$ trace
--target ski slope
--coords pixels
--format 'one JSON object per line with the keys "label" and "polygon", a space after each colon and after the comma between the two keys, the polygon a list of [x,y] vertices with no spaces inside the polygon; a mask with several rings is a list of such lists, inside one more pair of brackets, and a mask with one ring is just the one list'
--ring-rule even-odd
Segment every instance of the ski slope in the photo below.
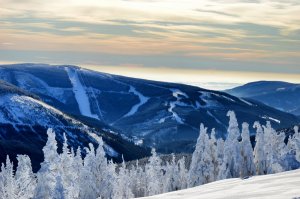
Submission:
{"label": "ski slope", "polygon": [[194,199],[257,199],[300,199],[300,169],[292,171],[285,172],[269,175],[260,176],[256,176],[243,180],[238,178],[232,179],[223,180],[192,188],[153,196],[146,198],[149,199],[181,199],[185,198]]}
{"label": "ski slope", "polygon": [[122,117],[128,117],[135,114],[141,106],[145,104],[149,99],[150,98],[146,97],[139,92],[132,86],[130,86],[130,88],[129,92],[134,94],[134,95],[138,96],[139,100],[139,103],[138,103],[132,107],[130,111]]}
{"label": "ski slope", "polygon": [[99,119],[97,115],[93,114],[92,114],[90,106],[89,98],[83,85],[81,84],[77,71],[66,67],[65,69],[67,72],[70,80],[73,86],[73,91],[75,95],[75,97],[79,106],[80,113],[85,116],[97,119]]}

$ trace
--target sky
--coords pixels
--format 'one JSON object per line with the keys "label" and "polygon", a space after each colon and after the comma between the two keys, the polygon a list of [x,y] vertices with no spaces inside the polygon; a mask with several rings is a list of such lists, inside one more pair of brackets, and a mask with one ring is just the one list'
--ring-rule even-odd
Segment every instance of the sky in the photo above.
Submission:
{"label": "sky", "polygon": [[60,64],[72,64],[100,71],[130,76],[163,81],[172,81],[204,86],[219,89],[257,80],[281,80],[300,83],[300,0],[294,0],[154,0],[53,0],[49,1],[41,0],[0,0],[0,63],[18,63],[22,62]]}

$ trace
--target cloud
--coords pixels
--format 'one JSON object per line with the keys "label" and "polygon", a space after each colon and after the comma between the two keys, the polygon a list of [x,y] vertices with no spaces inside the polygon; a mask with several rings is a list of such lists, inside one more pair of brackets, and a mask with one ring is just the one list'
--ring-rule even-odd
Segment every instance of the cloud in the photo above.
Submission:
{"label": "cloud", "polygon": [[[151,65],[165,65],[179,67],[180,63],[183,67],[213,67],[217,65],[227,68],[231,65],[249,65],[249,63],[268,66],[272,71],[271,64],[280,65],[292,65],[296,66],[299,62],[300,42],[300,14],[300,4],[298,0],[217,0],[213,1],[205,0],[198,1],[192,0],[165,0],[157,1],[135,0],[84,0],[55,0],[49,1],[27,0],[20,1],[14,0],[0,0],[0,49],[16,51],[73,52],[84,52],[81,56],[86,56],[85,53],[111,55],[116,60],[129,62],[119,57],[132,56],[150,57],[157,60],[144,59],[137,62],[133,61],[132,64]],[[114,60],[109,63],[119,64]],[[94,60],[98,58],[88,57]],[[48,57],[51,61],[51,56],[43,56]],[[15,45],[6,45],[11,43]]]}

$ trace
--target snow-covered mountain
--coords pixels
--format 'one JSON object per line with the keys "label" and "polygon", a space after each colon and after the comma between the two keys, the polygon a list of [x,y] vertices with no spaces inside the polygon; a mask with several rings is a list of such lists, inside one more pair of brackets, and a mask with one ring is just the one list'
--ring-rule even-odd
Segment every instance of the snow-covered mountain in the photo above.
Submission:
{"label": "snow-covered mountain", "polygon": [[73,116],[78,119],[85,118],[85,120],[94,124],[103,123],[122,132],[124,137],[133,137],[136,143],[155,147],[161,152],[175,152],[192,151],[199,133],[199,126],[201,122],[210,128],[216,127],[217,137],[225,137],[228,124],[226,114],[229,110],[233,110],[241,120],[250,122],[259,121],[263,123],[270,119],[273,127],[278,128],[290,127],[299,122],[299,118],[287,113],[282,112],[258,102],[233,96],[223,92],[213,91],[191,86],[179,84],[158,82],[119,76],[96,72],[69,65],[54,66],[42,64],[19,64],[15,65],[0,65],[0,78],[40,97],[43,101],[61,111]]}
{"label": "snow-covered mountain", "polygon": [[300,84],[294,84],[286,82],[272,81],[261,81],[257,82],[253,82],[231,89],[225,91],[228,93],[240,97],[250,98],[261,102],[278,109],[284,111],[297,115],[300,115]]}
{"label": "snow-covered mountain", "polygon": [[120,159],[122,154],[129,160],[143,157],[147,155],[147,151],[123,139],[119,136],[113,134],[107,129],[102,129],[98,126],[92,126],[96,128],[91,128],[80,121],[76,120],[57,109],[45,103],[39,99],[39,97],[22,90],[6,82],[0,81],[0,162],[4,162],[7,154],[14,160],[17,154],[28,154],[31,158],[33,162],[33,166],[34,170],[37,170],[39,166],[39,162],[43,161],[42,147],[45,145],[47,138],[46,132],[48,128],[52,128],[56,131],[60,151],[63,140],[63,133],[66,133],[66,137],[68,138],[68,144],[74,148],[81,147],[87,147],[89,143],[98,144],[94,137],[102,136],[105,143],[105,147],[107,155],[113,158]]}
{"label": "snow-covered mountain", "polygon": [[183,199],[187,198],[192,199],[231,199],[235,198],[252,199],[256,198],[265,199],[295,199],[300,198],[300,169],[297,170],[284,172],[275,174],[251,177],[247,179],[233,178],[235,179],[228,179],[214,182],[196,187],[188,189],[177,191],[149,197],[145,197],[145,199]]}

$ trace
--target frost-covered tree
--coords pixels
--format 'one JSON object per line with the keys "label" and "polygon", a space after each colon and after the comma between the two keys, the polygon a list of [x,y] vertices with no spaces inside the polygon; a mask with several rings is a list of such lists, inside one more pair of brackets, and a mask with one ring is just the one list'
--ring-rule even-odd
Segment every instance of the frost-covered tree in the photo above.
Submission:
{"label": "frost-covered tree", "polygon": [[149,159],[149,163],[145,166],[146,184],[146,194],[147,196],[154,195],[162,193],[163,189],[163,182],[164,184],[163,176],[162,163],[161,159],[157,154],[154,148],[151,150],[152,155]]}
{"label": "frost-covered tree", "polygon": [[17,158],[18,162],[18,166],[16,170],[15,179],[15,192],[16,198],[21,199],[25,199],[32,198],[34,195],[34,190],[35,192],[37,181],[36,183],[36,178],[32,170],[30,158],[26,155],[18,155]]}
{"label": "frost-covered tree", "polygon": [[207,133],[207,127],[206,129],[202,123],[200,126],[200,134],[198,139],[197,142],[195,150],[192,156],[192,159],[190,167],[189,176],[189,187],[193,187],[199,185],[210,182],[211,176],[213,175],[213,171],[214,167],[212,161],[211,153],[209,145],[209,137]]}
{"label": "frost-covered tree", "polygon": [[284,142],[284,137],[279,134],[278,136],[276,131],[271,127],[271,124],[268,120],[266,126],[263,126],[264,132],[264,140],[269,142],[265,142],[264,146],[264,150],[266,154],[265,158],[266,158],[267,175],[268,174],[270,174],[279,172],[284,171],[284,169],[281,164],[282,159],[285,155],[286,154],[286,150]]}
{"label": "frost-covered tree", "polygon": [[[219,166],[218,149],[218,140],[216,138],[216,134],[215,129],[212,129],[211,134],[209,141],[209,145],[210,149],[209,152],[212,154],[210,154],[212,161],[213,168],[213,172],[211,176],[209,181],[211,182],[217,180],[219,171]],[[223,151],[222,152],[223,154]]]}
{"label": "frost-covered tree", "polygon": [[104,144],[101,138],[98,141],[99,145],[96,151],[96,154],[92,144],[89,144],[90,150],[86,149],[87,154],[84,160],[84,165],[80,174],[80,189],[80,198],[112,198],[115,187],[113,186],[116,180],[115,173],[115,165],[111,162],[109,164],[105,156],[104,147],[103,149]]}
{"label": "frost-covered tree", "polygon": [[70,197],[66,197],[66,188],[63,183],[63,181],[61,177],[61,175],[57,175],[59,176],[56,176],[56,182],[55,187],[53,191],[52,198],[55,199],[66,199]]}
{"label": "frost-covered tree", "polygon": [[295,155],[296,157],[296,159],[299,163],[300,161],[300,135],[299,128],[300,127],[296,126],[294,128],[295,133],[294,134],[294,143],[295,143],[294,145],[296,153]]}
{"label": "frost-covered tree", "polygon": [[0,180],[0,197],[2,197],[4,199],[13,199],[17,198],[16,192],[17,188],[16,183],[14,178],[14,174],[13,165],[9,158],[9,156],[7,156],[5,166],[3,163],[1,167]]}
{"label": "frost-covered tree", "polygon": [[220,169],[219,176],[218,178],[221,179],[231,178],[240,176],[241,163],[240,150],[240,146],[238,140],[240,136],[240,131],[238,125],[238,124],[235,113],[232,111],[230,111],[226,114],[229,118],[228,136],[227,137],[224,144],[224,156],[222,165]]}
{"label": "frost-covered tree", "polygon": [[[61,181],[56,183],[57,185],[62,184],[64,188],[64,190],[63,194],[65,198],[78,198],[79,196],[79,186],[78,179],[79,181],[80,170],[78,169],[82,168],[82,162],[79,160],[82,159],[75,158],[75,154],[68,148],[66,135],[64,133],[64,139],[63,148],[62,152],[59,157],[59,163],[58,161],[59,167],[59,178],[56,178],[56,180],[60,180]],[[80,161],[76,164],[75,161]]]}
{"label": "frost-covered tree", "polygon": [[289,152],[295,155],[295,159],[299,162],[300,162],[300,136],[299,127],[297,126],[294,127],[294,132],[293,136],[290,137],[288,141]]}
{"label": "frost-covered tree", "polygon": [[116,188],[113,193],[113,198],[133,198],[134,196],[131,189],[130,190],[131,180],[132,180],[130,177],[129,172],[126,168],[125,162],[123,157],[122,156],[123,161],[119,169],[119,170],[118,174],[116,174]]}
{"label": "frost-covered tree", "polygon": [[254,163],[254,160],[253,151],[250,139],[249,124],[247,123],[243,123],[242,126],[242,132],[241,137],[242,135],[241,148],[241,177],[250,176],[255,175],[255,171],[256,171]]}
{"label": "frost-covered tree", "polygon": [[175,187],[178,187],[179,190],[184,189],[186,189],[188,186],[188,169],[186,167],[186,159],[187,158],[183,157],[177,162],[178,168],[178,174],[177,181],[178,185]]}
{"label": "frost-covered tree", "polygon": [[47,133],[48,137],[47,143],[43,149],[44,155],[44,161],[45,162],[41,163],[41,168],[37,174],[37,181],[38,181],[36,190],[35,191],[35,198],[53,198],[53,195],[56,184],[56,178],[59,172],[59,156],[57,152],[57,143],[55,139],[55,134],[52,129],[48,129]]}
{"label": "frost-covered tree", "polygon": [[139,161],[137,160],[135,165],[132,166],[129,172],[130,174],[129,173],[131,180],[131,185],[130,185],[132,192],[133,193],[135,197],[142,197],[146,195],[147,184],[146,181],[146,175],[144,169],[139,165]]}
{"label": "frost-covered tree", "polygon": [[266,154],[264,148],[265,143],[264,136],[264,132],[262,127],[259,122],[255,122],[253,126],[255,129],[256,127],[256,135],[255,140],[256,142],[254,150],[254,163],[256,167],[256,174],[261,175],[263,175],[267,173],[266,162]]}

